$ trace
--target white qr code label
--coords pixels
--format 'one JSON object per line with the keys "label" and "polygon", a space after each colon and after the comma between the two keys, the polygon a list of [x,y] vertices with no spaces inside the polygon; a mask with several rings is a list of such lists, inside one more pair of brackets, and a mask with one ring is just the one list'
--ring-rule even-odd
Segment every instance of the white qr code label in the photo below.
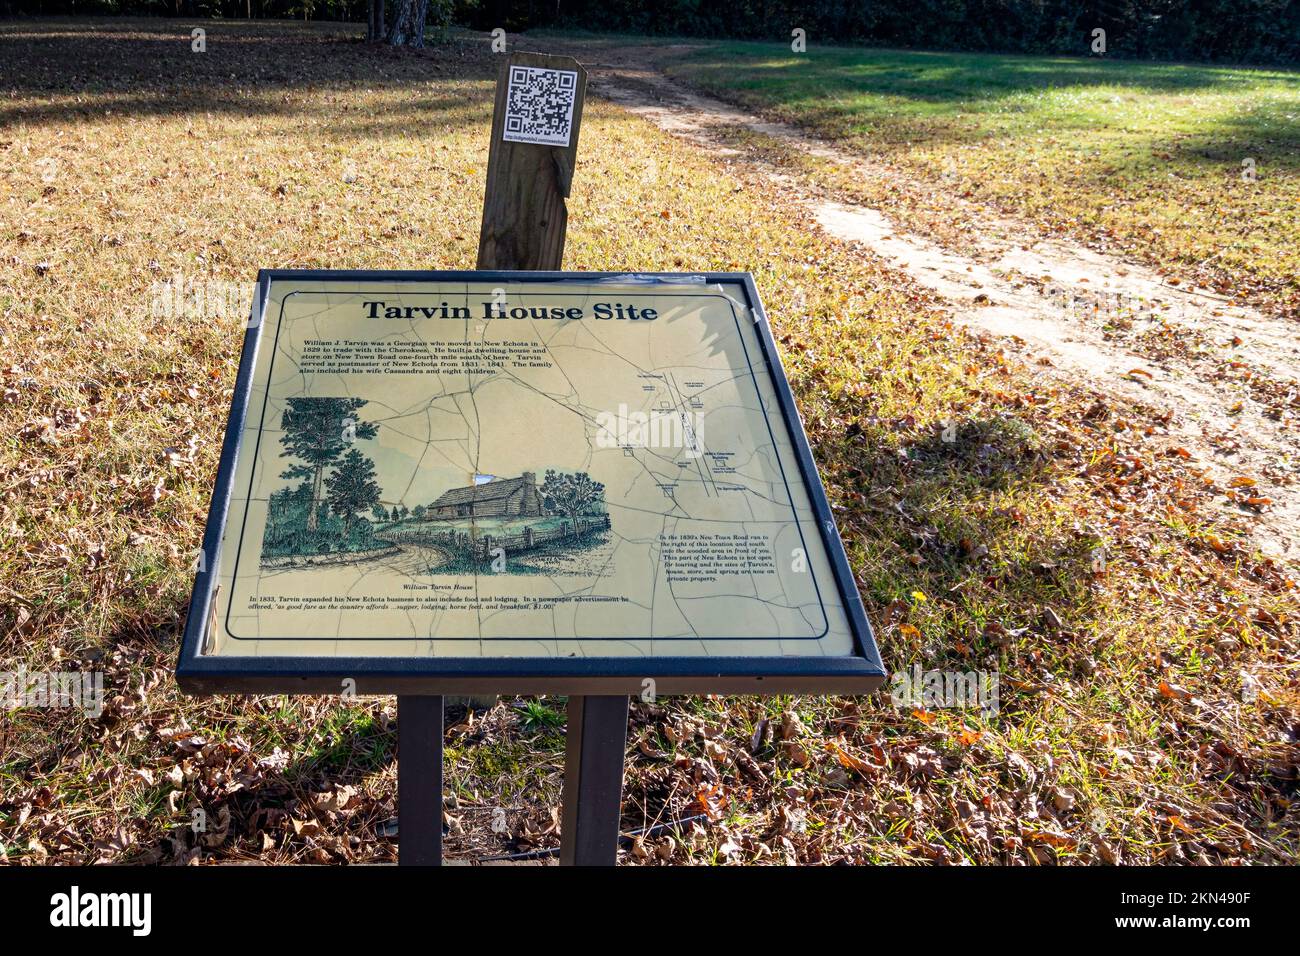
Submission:
{"label": "white qr code label", "polygon": [[577,88],[577,72],[518,66],[511,66],[509,78],[503,139],[508,141],[553,146],[568,147],[570,142]]}

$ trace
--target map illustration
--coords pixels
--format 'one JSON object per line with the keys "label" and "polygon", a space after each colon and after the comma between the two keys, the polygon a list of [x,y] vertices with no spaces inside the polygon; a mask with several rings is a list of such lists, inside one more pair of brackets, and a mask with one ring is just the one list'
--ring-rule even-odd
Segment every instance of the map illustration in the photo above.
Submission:
{"label": "map illustration", "polygon": [[274,288],[265,311],[219,561],[217,609],[206,653],[244,655],[533,656],[845,655],[854,645],[821,535],[748,309],[724,286],[538,282],[513,285],[316,280]]}

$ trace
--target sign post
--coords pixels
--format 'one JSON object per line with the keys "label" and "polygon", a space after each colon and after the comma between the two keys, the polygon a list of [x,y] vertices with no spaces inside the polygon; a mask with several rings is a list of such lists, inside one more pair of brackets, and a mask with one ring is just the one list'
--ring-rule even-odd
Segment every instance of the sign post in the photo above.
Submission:
{"label": "sign post", "polygon": [[399,861],[400,865],[442,865],[443,718],[443,699],[441,695],[398,695],[398,781]]}
{"label": "sign post", "polygon": [[565,865],[613,865],[617,858],[629,699],[626,695],[570,696],[567,708],[567,740],[562,802],[560,862]]}
{"label": "sign post", "polygon": [[[477,269],[560,270],[567,228],[567,200],[572,185],[587,78],[585,69],[572,57],[515,52],[505,62],[497,83]],[[613,864],[616,859],[628,702],[627,697],[573,698],[567,704],[569,726],[563,804],[561,862],[569,864]]]}
{"label": "sign post", "polygon": [[516,52],[507,58],[497,83],[477,266],[480,270],[560,270],[567,227],[567,200],[572,185],[587,78],[586,70],[572,57]]}
{"label": "sign post", "polygon": [[749,274],[560,273],[586,72],[572,59],[517,53],[505,64],[498,88],[477,272],[262,271],[249,324],[177,670],[180,687],[190,693],[394,694],[398,697],[399,851],[402,865],[441,862],[443,695],[556,694],[569,696],[561,861],[579,866],[616,862],[629,694],[870,693],[885,674],[752,278]]}
{"label": "sign post", "polygon": [[[514,52],[502,66],[496,89],[477,266],[480,270],[560,270],[567,229],[567,200],[572,184],[587,77],[585,69],[572,57]],[[414,858],[423,863],[441,863],[441,747],[442,717],[438,715],[438,769],[436,779],[422,769],[416,782],[407,779],[408,802],[399,802],[399,841],[402,863]],[[423,762],[427,757],[415,737],[427,738],[432,705],[423,700],[399,698],[398,709],[413,716],[406,723],[399,718],[399,768],[404,754]],[[419,850],[413,851],[408,823],[413,813],[435,813],[438,824],[436,853],[427,842],[428,834],[420,829]],[[496,699],[492,694],[452,699],[456,703],[488,708]],[[436,794],[426,791],[436,783]]]}

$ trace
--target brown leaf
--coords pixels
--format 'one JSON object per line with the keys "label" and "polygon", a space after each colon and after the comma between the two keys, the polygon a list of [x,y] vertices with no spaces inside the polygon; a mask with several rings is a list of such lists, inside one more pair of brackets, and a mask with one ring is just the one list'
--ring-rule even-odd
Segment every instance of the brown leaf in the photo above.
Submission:
{"label": "brown leaf", "polygon": [[1161,680],[1158,686],[1158,690],[1161,696],[1171,699],[1189,699],[1191,695],[1188,691],[1176,684]]}
{"label": "brown leaf", "polygon": [[292,817],[291,822],[295,835],[302,837],[315,835],[321,832],[320,824],[314,820],[305,820]]}
{"label": "brown leaf", "polygon": [[1075,838],[1064,832],[1059,830],[1046,829],[1036,830],[1026,828],[1022,831],[1026,838],[1032,842],[1045,844],[1054,848],[1073,849],[1077,844]]}
{"label": "brown leaf", "polygon": [[835,754],[837,759],[841,766],[864,775],[869,774],[878,769],[875,765],[851,753],[835,741],[828,741],[828,746]]}
{"label": "brown leaf", "polygon": [[784,711],[781,716],[781,722],[780,733],[781,739],[787,741],[793,738],[807,734],[807,730],[796,713],[792,711]]}

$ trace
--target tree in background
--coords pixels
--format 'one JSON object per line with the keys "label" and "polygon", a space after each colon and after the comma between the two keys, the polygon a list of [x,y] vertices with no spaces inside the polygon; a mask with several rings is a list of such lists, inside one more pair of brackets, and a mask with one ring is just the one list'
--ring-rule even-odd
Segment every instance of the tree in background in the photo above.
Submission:
{"label": "tree in background", "polygon": [[314,531],[319,527],[319,513],[325,469],[337,461],[354,440],[374,438],[377,433],[377,425],[357,420],[354,413],[366,404],[366,400],[353,398],[289,398],[281,420],[282,435],[280,440],[285,448],[280,457],[297,457],[302,463],[293,465],[280,475],[284,479],[306,479],[310,485],[311,502],[307,519],[307,530]]}
{"label": "tree in background", "polygon": [[551,5],[530,0],[458,0],[455,19],[483,32],[499,26],[512,33],[543,26],[626,33],[699,36],[717,39],[767,39],[789,44],[792,28],[806,29],[808,44],[861,44],[909,48],[1090,55],[1093,29],[1106,30],[1106,57],[1248,61],[1293,63],[1300,59],[1300,0],[569,0]]}
{"label": "tree in background", "polygon": [[367,42],[378,42],[386,38],[385,11],[385,0],[368,0]]}
{"label": "tree in background", "polygon": [[548,470],[539,490],[543,498],[543,504],[547,511],[564,515],[571,518],[601,512],[604,500],[604,484],[594,481],[585,472],[567,473]]}
{"label": "tree in background", "polygon": [[326,482],[329,503],[333,512],[344,519],[345,531],[350,531],[357,514],[378,504],[381,491],[372,460],[355,448],[348,451]]}
{"label": "tree in background", "polygon": [[427,28],[431,23],[440,39],[451,24],[457,0],[394,0],[393,17],[391,24],[387,23],[386,0],[367,0],[367,42],[385,42],[392,46],[424,47]]}
{"label": "tree in background", "polygon": [[393,46],[407,45],[418,48],[424,46],[424,32],[427,16],[428,0],[396,0],[394,18],[388,37],[389,44]]}
{"label": "tree in background", "polygon": [[440,36],[453,20],[485,32],[500,26],[512,33],[543,26],[574,27],[589,31],[703,36],[718,39],[767,39],[789,44],[792,28],[806,29],[808,44],[860,44],[911,48],[1089,55],[1093,29],[1106,30],[1106,57],[1214,60],[1291,63],[1300,62],[1300,0],[567,0],[548,4],[532,0],[391,0],[299,0],[151,0],[0,0],[0,15],[156,15],[227,20],[247,16],[357,22],[365,19],[367,39],[396,46],[422,47],[429,25]]}

